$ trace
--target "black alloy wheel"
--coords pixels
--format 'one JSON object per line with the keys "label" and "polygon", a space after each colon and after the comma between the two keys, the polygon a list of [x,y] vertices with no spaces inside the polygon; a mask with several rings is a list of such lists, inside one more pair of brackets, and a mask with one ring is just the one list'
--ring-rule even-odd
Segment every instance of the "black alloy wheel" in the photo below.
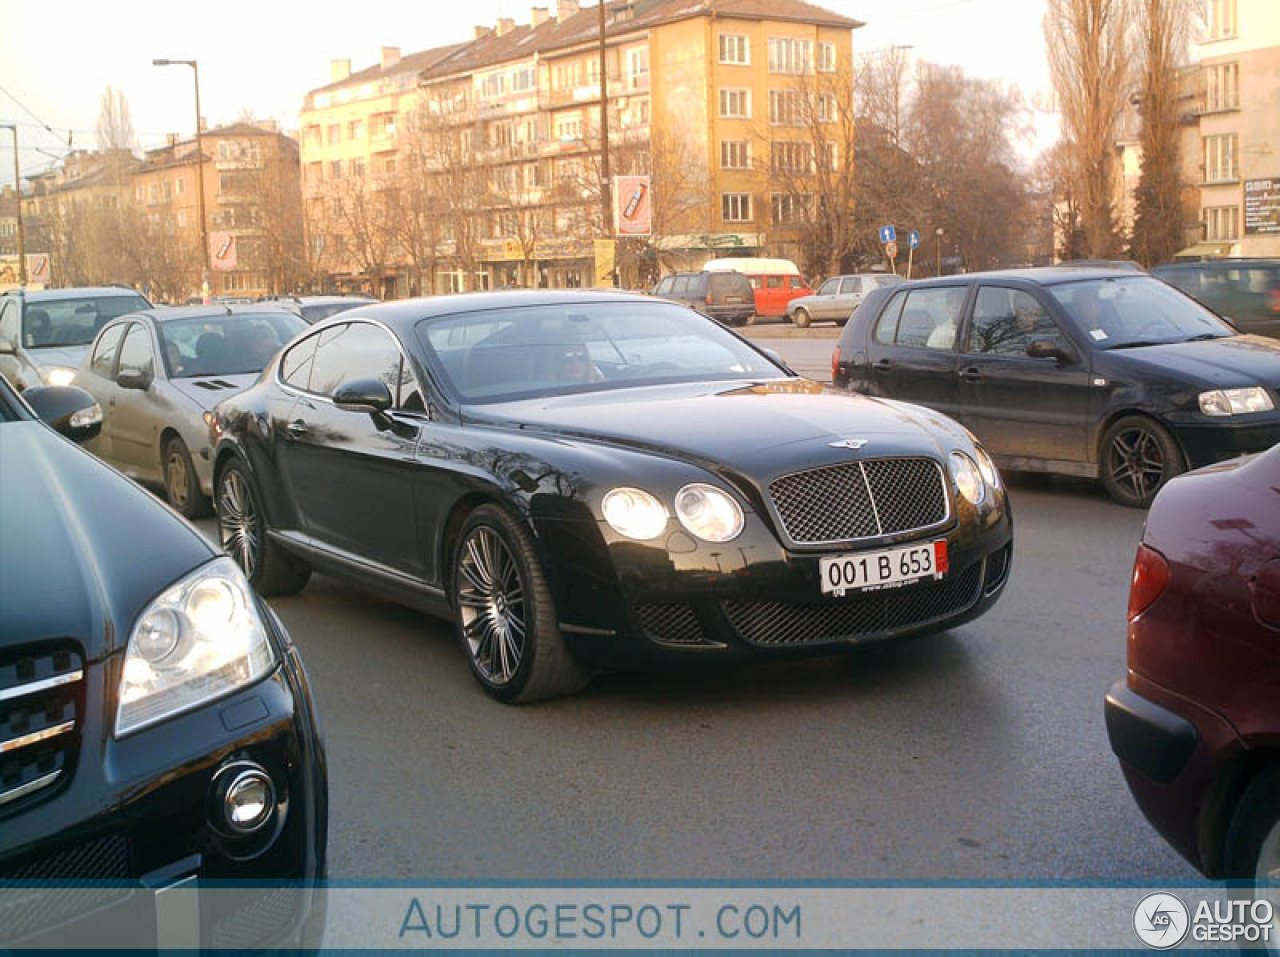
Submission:
{"label": "black alloy wheel", "polygon": [[1143,508],[1148,507],[1160,489],[1170,479],[1185,470],[1181,453],[1171,434],[1156,421],[1142,416],[1126,416],[1113,424],[1104,435],[1101,445],[1101,477],[1108,492],[1119,503],[1130,507]]}

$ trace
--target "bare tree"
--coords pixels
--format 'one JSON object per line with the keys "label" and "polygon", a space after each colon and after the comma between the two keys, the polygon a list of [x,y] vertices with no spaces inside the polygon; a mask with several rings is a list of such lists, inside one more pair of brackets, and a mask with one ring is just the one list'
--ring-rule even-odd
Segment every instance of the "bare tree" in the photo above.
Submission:
{"label": "bare tree", "polygon": [[290,141],[280,140],[264,152],[259,165],[245,174],[252,239],[248,246],[248,264],[266,272],[270,292],[277,294],[290,292],[302,286],[311,276],[304,239],[302,196],[300,186],[297,148]]}
{"label": "bare tree", "polygon": [[425,204],[422,223],[431,222],[430,228],[440,238],[439,249],[442,258],[462,275],[462,291],[473,290],[477,270],[481,229],[480,214],[486,187],[483,169],[476,164],[473,152],[471,114],[465,108],[453,109],[457,101],[438,96],[425,98],[421,108],[411,116],[407,148],[412,159],[410,169],[423,178],[421,199]]}
{"label": "bare tree", "polygon": [[386,274],[393,250],[393,238],[387,205],[383,192],[364,175],[354,174],[332,182],[327,190],[328,212],[326,219],[327,237],[333,244],[333,249],[348,252],[375,296],[381,293],[380,284]]}
{"label": "bare tree", "polygon": [[97,143],[100,151],[126,150],[133,154],[137,148],[137,138],[128,101],[123,91],[108,85],[101,97],[96,127]]}
{"label": "bare tree", "polygon": [[1068,144],[1060,141],[1038,156],[1033,178],[1036,192],[1051,206],[1054,251],[1059,259],[1070,260],[1088,258],[1074,173],[1071,165]]}
{"label": "bare tree", "polygon": [[1182,245],[1183,228],[1181,179],[1179,173],[1179,116],[1180,74],[1192,12],[1189,0],[1140,0],[1138,22],[1141,28],[1143,55],[1143,85],[1137,96],[1141,126],[1140,139],[1142,151],[1139,181],[1135,193],[1135,216],[1130,248],[1131,256],[1146,267],[1170,260]]}
{"label": "bare tree", "polygon": [[1048,0],[1044,29],[1051,77],[1063,124],[1063,138],[1069,145],[1069,161],[1079,200],[1088,256],[1107,259],[1115,254],[1118,244],[1113,204],[1114,156],[1117,123],[1128,91],[1130,0]]}

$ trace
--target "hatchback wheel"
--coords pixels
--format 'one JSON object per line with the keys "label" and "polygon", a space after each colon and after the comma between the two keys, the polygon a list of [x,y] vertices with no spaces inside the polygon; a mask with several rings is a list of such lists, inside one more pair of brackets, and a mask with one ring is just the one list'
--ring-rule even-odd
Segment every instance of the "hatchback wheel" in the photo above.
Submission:
{"label": "hatchback wheel", "polygon": [[590,676],[565,645],[548,585],[529,534],[520,523],[496,506],[482,506],[469,515],[459,532],[453,561],[452,592],[458,638],[475,677],[492,697],[508,703],[524,703],[563,695],[582,688]]}
{"label": "hatchback wheel", "polygon": [[[1224,877],[1241,881],[1241,885],[1233,889],[1232,896],[1237,899],[1265,899],[1270,902],[1275,913],[1280,915],[1280,765],[1273,765],[1258,773],[1248,785],[1237,806],[1228,829],[1224,860]],[[1261,949],[1269,953],[1280,953],[1280,927],[1273,918],[1270,945]]]}
{"label": "hatchback wheel", "polygon": [[217,477],[215,496],[220,539],[223,548],[239,565],[252,585],[264,596],[294,593],[304,587],[310,576],[310,569],[287,553],[267,536],[265,520],[259,498],[245,469],[238,461],[232,461],[225,466]]}
{"label": "hatchback wheel", "polygon": [[798,308],[794,314],[794,324],[800,328],[806,328],[810,326],[811,322],[811,317],[808,311],[803,308]]}
{"label": "hatchback wheel", "polygon": [[169,503],[187,519],[202,518],[210,512],[210,502],[201,489],[188,449],[181,438],[173,436],[165,444],[163,450],[163,473],[166,496]]}
{"label": "hatchback wheel", "polygon": [[1147,507],[1167,481],[1184,470],[1181,452],[1168,430],[1153,420],[1140,416],[1127,416],[1118,420],[1106,431],[1101,444],[1100,466],[1103,483],[1109,493],[1117,502],[1130,507]]}

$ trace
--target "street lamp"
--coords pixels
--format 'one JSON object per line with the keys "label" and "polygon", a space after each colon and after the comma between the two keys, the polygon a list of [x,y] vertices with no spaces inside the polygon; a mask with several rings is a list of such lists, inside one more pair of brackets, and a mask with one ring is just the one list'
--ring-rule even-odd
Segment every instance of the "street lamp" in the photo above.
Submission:
{"label": "street lamp", "polygon": [[937,246],[937,275],[942,276],[941,257],[941,244],[944,233],[943,227],[937,227],[935,231]]}
{"label": "street lamp", "polygon": [[16,124],[0,124],[0,128],[6,128],[11,131],[13,139],[14,167],[17,221],[18,270],[20,287],[25,288],[27,280],[27,274],[25,258],[25,240],[21,206],[22,196],[19,160],[18,133]]}
{"label": "street lamp", "polygon": [[196,60],[175,60],[158,58],[153,60],[153,66],[186,65],[193,69],[195,93],[195,110],[196,114],[195,135],[197,151],[197,196],[203,271],[202,276],[202,300],[208,305],[210,294],[210,261],[205,208],[205,194],[203,170],[204,158],[202,141],[200,99],[198,72],[198,64]]}

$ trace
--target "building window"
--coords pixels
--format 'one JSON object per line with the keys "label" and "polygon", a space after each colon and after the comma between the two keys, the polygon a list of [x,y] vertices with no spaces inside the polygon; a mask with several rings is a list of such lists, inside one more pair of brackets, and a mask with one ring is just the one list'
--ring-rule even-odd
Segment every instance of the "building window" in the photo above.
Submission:
{"label": "building window", "polygon": [[184,195],[185,189],[185,182],[181,177],[174,180],[174,188],[176,196],[180,196]]}
{"label": "building window", "polygon": [[837,66],[837,56],[835,44],[829,43],[818,43],[817,48],[817,68],[819,72],[830,73],[836,72]]}
{"label": "building window", "polygon": [[1207,35],[1209,39],[1217,39],[1234,37],[1237,31],[1236,14],[1236,0],[1208,0],[1207,23]]}
{"label": "building window", "polygon": [[569,90],[579,85],[579,64],[575,63],[556,65],[553,71],[553,84],[556,90]]}
{"label": "building window", "polygon": [[341,136],[341,128],[340,124],[334,123],[327,126],[327,143],[334,144],[340,142]]}
{"label": "building window", "polygon": [[362,158],[353,158],[350,160],[351,170],[351,174],[353,178],[360,179],[365,176],[366,168],[366,161]]}
{"label": "building window", "polygon": [[800,91],[786,90],[769,90],[769,121],[771,125],[793,127],[803,125],[803,95]]}
{"label": "building window", "polygon": [[502,95],[505,91],[505,76],[502,74],[493,74],[484,78],[481,82],[480,96],[485,99],[494,98]]}
{"label": "building window", "polygon": [[812,72],[812,41],[792,38],[768,38],[768,69],[770,73],[800,75]]}
{"label": "building window", "polygon": [[309,145],[317,144],[320,140],[320,127],[317,125],[308,125],[304,131],[304,141]]}
{"label": "building window", "polygon": [[1237,133],[1204,136],[1204,166],[1206,183],[1231,182],[1239,178],[1237,143]]}
{"label": "building window", "polygon": [[649,51],[647,46],[630,50],[627,55],[627,89],[631,91],[648,89],[649,83]]}
{"label": "building window", "polygon": [[836,101],[834,96],[830,94],[819,94],[817,101],[818,113],[818,120],[822,123],[833,123],[836,119]]}
{"label": "building window", "polygon": [[530,66],[516,70],[512,75],[512,92],[525,92],[536,88],[536,69]]}
{"label": "building window", "polygon": [[719,114],[721,118],[750,118],[751,113],[750,104],[750,91],[746,89],[719,89]]}
{"label": "building window", "polygon": [[387,176],[392,176],[396,174],[397,170],[397,159],[395,156],[385,157],[383,164],[383,174]]}
{"label": "building window", "polygon": [[1235,206],[1224,206],[1222,207],[1208,207],[1204,209],[1205,239],[1210,240],[1239,240],[1239,208]]}
{"label": "building window", "polygon": [[817,144],[817,166],[820,171],[833,172],[838,169],[838,160],[837,143],[833,142]]}
{"label": "building window", "polygon": [[720,148],[720,156],[721,168],[727,170],[731,169],[744,170],[749,168],[750,162],[750,145],[748,141],[727,141],[721,141]]}
{"label": "building window", "polygon": [[771,195],[772,220],[775,225],[788,225],[801,221],[812,206],[812,194],[775,193]]}
{"label": "building window", "polygon": [[725,193],[721,195],[722,205],[722,217],[725,222],[750,222],[752,218],[751,213],[751,196],[747,193]]}
{"label": "building window", "polygon": [[776,141],[771,144],[771,169],[776,172],[808,172],[811,166],[812,144],[808,142],[786,141]]}
{"label": "building window", "polygon": [[332,180],[339,180],[343,178],[343,164],[341,160],[332,160],[330,164],[329,178]]}
{"label": "building window", "polygon": [[364,134],[364,124],[362,120],[353,120],[348,122],[347,127],[347,135],[349,140],[357,140],[363,138]]}
{"label": "building window", "polygon": [[1204,68],[1205,100],[1204,109],[1210,112],[1239,108],[1239,63],[1232,62],[1212,65]]}
{"label": "building window", "polygon": [[749,40],[745,35],[719,34],[719,62],[723,64],[746,65],[750,64],[749,53]]}
{"label": "building window", "polygon": [[580,114],[557,116],[555,123],[555,134],[557,139],[563,141],[574,141],[582,139],[582,122]]}

